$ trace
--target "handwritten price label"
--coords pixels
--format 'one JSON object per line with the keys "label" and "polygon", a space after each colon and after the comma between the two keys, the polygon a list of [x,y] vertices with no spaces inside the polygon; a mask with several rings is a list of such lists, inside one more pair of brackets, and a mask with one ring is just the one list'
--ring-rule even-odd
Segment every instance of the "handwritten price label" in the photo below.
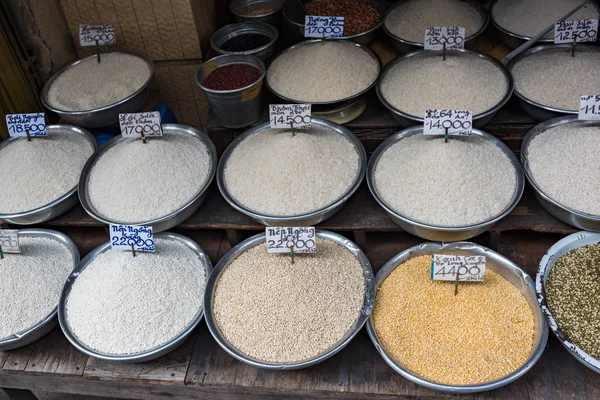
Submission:
{"label": "handwritten price label", "polygon": [[1,251],[5,253],[20,253],[19,241],[18,234],[18,230],[12,230],[2,229],[0,232],[0,241]]}
{"label": "handwritten price label", "polygon": [[316,232],[314,227],[267,227],[265,230],[267,251],[271,253],[289,253],[292,245],[294,253],[316,253]]}
{"label": "handwritten price label", "polygon": [[578,116],[578,120],[600,120],[600,95],[584,95],[586,96],[581,96],[580,105]]}
{"label": "handwritten price label", "polygon": [[32,113],[28,114],[6,114],[6,121],[9,134],[12,137],[18,137],[27,136],[27,131],[30,136],[47,136],[45,117],[45,113]]}
{"label": "handwritten price label", "polygon": [[344,27],[344,17],[318,16],[313,16],[305,15],[305,29],[304,36],[307,37],[319,38],[328,37],[343,37]]}
{"label": "handwritten price label", "polygon": [[141,113],[119,114],[119,122],[122,136],[126,138],[137,138],[143,136],[162,136],[163,134],[160,116],[160,112],[143,112]]}
{"label": "handwritten price label", "polygon": [[424,135],[434,135],[445,134],[447,128],[449,135],[461,135],[463,136],[472,134],[472,112],[465,110],[449,110],[427,109],[424,115]]}
{"label": "handwritten price label", "polygon": [[456,49],[464,49],[465,37],[465,27],[452,26],[448,27],[426,27],[424,45],[425,50],[442,50],[445,44],[447,50]]}
{"label": "handwritten price label", "polygon": [[153,230],[151,226],[118,225],[117,225],[110,224],[110,234],[111,248],[121,250],[132,250],[132,243],[134,249],[137,251],[150,252],[155,252],[155,244],[153,234]]}
{"label": "handwritten price label", "polygon": [[483,281],[485,276],[486,260],[485,256],[469,256],[447,255],[434,255],[432,259],[431,274],[431,280],[456,281],[458,276],[458,281]]}
{"label": "handwritten price label", "polygon": [[579,42],[593,42],[597,40],[598,32],[598,19],[585,19],[583,20],[568,20],[555,23],[555,36],[554,40],[555,44]]}
{"label": "handwritten price label", "polygon": [[291,128],[293,122],[293,128],[302,129],[311,127],[311,104],[270,104],[269,109],[270,128]]}
{"label": "handwritten price label", "polygon": [[116,43],[115,34],[115,29],[114,25],[107,24],[103,25],[79,25],[79,31],[80,45],[83,47],[89,46],[104,45],[112,45]]}

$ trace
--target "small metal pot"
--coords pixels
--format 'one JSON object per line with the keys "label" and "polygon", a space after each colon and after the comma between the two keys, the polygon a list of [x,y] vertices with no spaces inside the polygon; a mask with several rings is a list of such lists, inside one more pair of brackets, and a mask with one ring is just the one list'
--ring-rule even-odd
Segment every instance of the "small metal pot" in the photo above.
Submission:
{"label": "small metal pot", "polygon": [[[55,218],[65,213],[78,203],[77,192],[77,185],[57,199],[39,208],[23,212],[8,214],[0,214],[0,220],[3,220],[10,224],[19,225],[30,225],[39,224]],[[94,137],[87,131],[78,127],[69,125],[50,125],[45,128],[50,136],[53,132],[62,131],[68,131],[79,134],[87,140],[93,148],[94,153],[98,149],[98,145]],[[14,137],[6,140],[0,143],[0,149],[17,140],[26,140],[26,137]]]}
{"label": "small metal pot", "polygon": [[42,91],[41,100],[45,108],[58,114],[65,122],[82,127],[92,128],[108,126],[114,123],[118,122],[118,117],[120,113],[131,113],[136,112],[141,109],[148,99],[149,95],[149,85],[154,74],[154,68],[153,63],[134,53],[119,51],[110,54],[125,54],[138,57],[142,59],[147,63],[150,73],[149,77],[142,87],[127,97],[113,104],[96,109],[83,111],[68,111],[58,109],[49,104],[48,97],[49,90],[55,80],[64,72],[74,67],[85,60],[96,57],[96,54],[83,59],[78,60],[62,68],[51,77],[45,85]]}
{"label": "small metal pot", "polygon": [[367,169],[367,182],[371,193],[377,202],[385,211],[395,224],[399,226],[405,231],[413,235],[429,240],[444,242],[454,242],[468,239],[479,235],[490,229],[493,225],[511,212],[518,205],[524,190],[524,180],[522,168],[514,153],[500,140],[489,134],[479,130],[473,129],[473,135],[494,143],[506,154],[515,170],[516,176],[516,189],[510,204],[498,215],[491,220],[468,226],[437,226],[417,221],[400,214],[387,205],[379,193],[375,181],[375,171],[381,157],[387,149],[396,143],[408,137],[422,134],[423,126],[415,126],[396,133],[384,141],[375,151],[371,157]]}
{"label": "small metal pot", "polygon": [[[195,318],[191,322],[180,334],[156,348],[135,354],[120,355],[101,353],[89,347],[80,341],[72,330],[66,317],[66,303],[73,286],[78,277],[85,269],[98,255],[111,250],[111,243],[108,241],[97,247],[84,258],[77,266],[68,278],[60,298],[58,309],[58,319],[62,330],[65,336],[74,347],[86,355],[103,360],[119,362],[144,362],[158,358],[174,350],[182,344],[186,340],[203,318],[204,312],[202,306],[198,311]],[[212,264],[209,257],[204,251],[196,242],[185,236],[173,233],[160,233],[153,235],[157,238],[167,239],[176,241],[186,246],[195,252],[206,268],[206,276],[209,276],[212,270]]]}
{"label": "small metal pot", "polygon": [[[56,315],[58,309],[58,305],[42,320],[27,330],[0,340],[0,351],[10,350],[25,346],[41,338],[53,330],[57,323]],[[60,232],[44,229],[22,229],[18,233],[19,237],[40,238],[44,238],[54,240],[65,246],[69,251],[73,258],[73,264],[71,269],[74,269],[78,264],[80,260],[80,253],[78,248],[74,242],[66,235]]]}
{"label": "small metal pot", "polygon": [[[262,86],[264,78],[266,74],[266,69],[262,61],[255,57],[250,55],[220,55],[206,62],[201,66],[196,75],[196,79],[197,83],[205,93],[211,111],[215,114],[221,125],[227,128],[242,128],[250,125],[260,120],[263,112],[263,99]],[[204,79],[213,71],[219,67],[234,64],[246,64],[258,68],[262,73],[259,79],[253,83],[245,87],[231,90],[215,90],[203,86]]]}
{"label": "small metal pot", "polygon": [[[578,127],[583,126],[600,126],[600,121],[579,121],[577,115],[552,119],[537,125],[529,131],[522,142],[521,151],[521,159],[527,180],[534,190],[536,198],[543,208],[556,218],[561,221],[567,224],[581,229],[600,232],[600,216],[589,214],[571,209],[557,202],[548,195],[538,186],[530,169],[528,158],[528,148],[535,137],[553,128],[564,125],[569,125]],[[556,168],[562,168],[557,165]]]}
{"label": "small metal pot", "polygon": [[[383,28],[384,32],[389,36],[395,48],[402,53],[409,53],[414,51],[424,49],[424,42],[414,42],[399,37],[395,35],[387,28],[387,25],[384,21]],[[462,0],[477,10],[483,20],[482,26],[473,34],[465,38],[465,45],[468,46],[469,42],[476,38],[484,32],[489,22],[489,16],[486,10],[482,6],[480,2],[476,0]],[[400,0],[393,6],[389,8],[384,20],[387,21],[388,17],[393,13],[395,9],[410,1],[415,1],[413,0]],[[425,31],[423,31],[423,40],[425,36]]]}
{"label": "small metal pot", "polygon": [[347,249],[362,265],[365,282],[365,294],[362,309],[355,322],[343,338],[333,347],[325,353],[311,359],[288,364],[280,364],[270,363],[255,359],[242,353],[227,340],[219,329],[214,313],[214,297],[219,279],[228,266],[238,257],[247,251],[257,246],[265,245],[265,233],[258,234],[240,243],[226,253],[216,266],[208,281],[205,292],[204,303],[207,325],[216,342],[231,356],[249,365],[260,368],[278,370],[291,370],[305,368],[322,362],[336,354],[344,348],[356,335],[364,325],[372,311],[375,294],[374,289],[374,279],[371,265],[365,254],[356,244],[342,236],[332,232],[317,230],[316,234],[318,238],[333,242]]}
{"label": "small metal pot", "polygon": [[[469,50],[448,50],[447,53],[450,57],[455,56],[476,56],[485,60],[496,66],[505,76],[507,83],[507,90],[504,96],[500,102],[490,109],[472,117],[473,125],[476,128],[481,128],[488,124],[494,117],[499,109],[507,103],[513,93],[514,85],[512,76],[508,68],[498,60],[486,54]],[[414,57],[429,57],[437,55],[441,56],[442,51],[435,51],[421,50],[400,57],[387,64],[380,77],[376,90],[377,95],[381,103],[391,112],[393,116],[403,127],[407,127],[418,124],[424,124],[424,118],[415,116],[404,112],[396,108],[386,100],[382,93],[382,87],[384,83],[386,75],[397,65]]]}
{"label": "small metal pot", "polygon": [[[545,348],[548,336],[548,327],[537,304],[533,279],[514,263],[503,256],[485,247],[470,242],[448,243],[424,243],[410,248],[400,253],[387,262],[377,273],[375,285],[376,292],[384,281],[397,267],[413,257],[424,255],[443,254],[474,255],[481,255],[486,257],[486,267],[500,275],[518,289],[523,295],[531,308],[534,320],[534,333],[533,348],[527,361],[515,371],[497,380],[478,384],[461,386],[437,383],[426,379],[414,373],[392,358],[379,340],[373,325],[373,317],[369,318],[367,325],[368,333],[377,350],[389,366],[405,378],[419,385],[439,391],[460,394],[481,392],[495,389],[506,385],[521,377],[529,371],[540,358]],[[428,331],[421,334],[427,335]]]}
{"label": "small metal pot", "polygon": [[[224,26],[215,32],[211,38],[211,46],[218,54],[225,55],[251,55],[256,57],[265,63],[274,55],[274,45],[278,37],[277,29],[270,25],[259,23],[239,23]],[[221,46],[229,40],[237,36],[250,33],[255,34],[260,34],[271,39],[268,43],[260,47],[241,52],[232,52],[221,49]]]}
{"label": "small metal pot", "polygon": [[[203,133],[191,127],[177,124],[163,124],[162,127],[164,135],[172,135],[176,134],[192,136],[197,138],[205,145],[210,157],[210,168],[207,180],[202,187],[199,187],[196,195],[179,209],[165,216],[148,221],[131,222],[113,221],[103,216],[94,208],[88,193],[88,184],[92,169],[100,158],[110,149],[125,141],[137,140],[135,139],[127,139],[120,135],[112,139],[103,145],[87,162],[82,172],[78,187],[79,199],[84,209],[91,217],[104,224],[108,225],[112,224],[119,225],[139,225],[152,226],[154,232],[158,232],[167,230],[180,224],[194,214],[202,204],[206,197],[206,192],[215,175],[217,164],[217,154],[215,146],[209,138]],[[152,140],[160,140],[160,138],[155,138]]]}
{"label": "small metal pot", "polygon": [[536,277],[536,285],[537,299],[542,312],[547,319],[549,327],[564,347],[575,359],[588,368],[595,372],[600,374],[600,360],[596,359],[584,351],[567,337],[558,324],[548,307],[546,293],[546,283],[549,275],[557,260],[562,256],[572,250],[588,245],[600,243],[600,233],[587,232],[583,231],[572,234],[562,239],[553,245],[545,254],[540,262],[538,271]]}
{"label": "small metal pot", "polygon": [[312,125],[318,127],[333,130],[350,141],[353,145],[357,153],[359,160],[359,168],[353,184],[341,198],[321,209],[305,214],[293,216],[274,216],[261,214],[248,209],[238,202],[235,198],[230,195],[225,182],[225,169],[228,161],[237,146],[248,137],[266,129],[270,129],[270,123],[264,123],[248,130],[238,137],[231,143],[223,154],[219,162],[217,173],[217,183],[221,194],[228,204],[238,211],[248,216],[259,223],[266,226],[314,226],[324,221],[332,216],[339,211],[360,186],[365,174],[367,162],[366,152],[361,142],[351,131],[344,127],[326,120],[312,118]]}
{"label": "small metal pot", "polygon": [[281,21],[281,10],[285,1],[286,0],[232,0],[229,5],[229,9],[232,13],[238,22],[255,22],[268,24],[277,28]]}

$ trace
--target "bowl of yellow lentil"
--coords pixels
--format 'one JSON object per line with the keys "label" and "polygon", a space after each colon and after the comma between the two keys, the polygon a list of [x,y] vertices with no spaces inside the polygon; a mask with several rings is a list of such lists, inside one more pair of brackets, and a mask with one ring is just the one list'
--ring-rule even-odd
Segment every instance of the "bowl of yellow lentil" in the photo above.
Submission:
{"label": "bowl of yellow lentil", "polygon": [[[471,393],[487,391],[509,384],[523,375],[533,367],[543,352],[548,338],[548,327],[537,302],[533,279],[507,258],[485,247],[470,242],[460,242],[447,244],[428,242],[410,248],[398,254],[385,264],[376,275],[376,296],[372,314],[367,323],[368,333],[377,350],[389,366],[410,381],[435,390],[453,393]],[[431,280],[432,259],[435,255],[484,256],[486,261],[484,282],[460,282]]]}
{"label": "bowl of yellow lentil", "polygon": [[598,306],[598,297],[600,293],[600,233],[583,231],[565,237],[552,246],[541,260],[536,278],[536,287],[538,302],[551,330],[570,354],[578,361],[596,373],[600,373],[600,310]]}

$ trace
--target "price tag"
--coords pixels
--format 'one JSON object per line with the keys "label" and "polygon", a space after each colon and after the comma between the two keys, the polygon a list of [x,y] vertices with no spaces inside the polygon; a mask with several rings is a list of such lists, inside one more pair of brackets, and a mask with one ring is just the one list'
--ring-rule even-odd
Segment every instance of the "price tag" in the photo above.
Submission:
{"label": "price tag", "polygon": [[270,128],[291,128],[293,122],[293,128],[302,129],[311,127],[311,104],[270,104],[269,109]]}
{"label": "price tag", "polygon": [[442,50],[445,42],[447,50],[456,49],[464,49],[465,37],[465,27],[451,26],[447,27],[426,27],[424,45],[425,50]]}
{"label": "price tag", "polygon": [[153,234],[153,230],[151,226],[118,225],[110,224],[110,233],[111,249],[127,250],[132,250],[132,244],[134,249],[137,251],[150,252],[155,252],[155,244]]}
{"label": "price tag", "polygon": [[304,36],[307,37],[319,38],[328,37],[343,37],[344,27],[344,17],[326,16],[313,16],[305,15],[305,29]]}
{"label": "price tag", "polygon": [[143,136],[162,136],[163,134],[160,117],[160,113],[155,111],[156,112],[148,112],[124,114],[119,114],[119,122],[122,136],[128,138],[134,138],[141,137],[143,132]]}
{"label": "price tag", "polygon": [[484,279],[486,264],[486,256],[469,256],[447,255],[438,255],[434,254],[432,258],[431,277],[432,280],[455,281],[458,273],[458,281],[483,281]]}
{"label": "price tag", "polygon": [[434,135],[445,134],[447,127],[449,135],[461,135],[463,136],[472,134],[472,114],[470,111],[462,110],[449,110],[427,109],[424,115],[424,135]]}
{"label": "price tag", "polygon": [[265,229],[266,239],[267,251],[271,253],[289,253],[292,246],[294,253],[316,253],[316,233],[314,227],[268,227]]}
{"label": "price tag", "polygon": [[115,30],[114,25],[107,24],[103,25],[79,25],[79,31],[80,45],[83,47],[89,46],[104,45],[112,45],[116,43],[115,34]]}
{"label": "price tag", "polygon": [[18,230],[12,230],[2,229],[0,232],[0,241],[1,251],[5,253],[20,253],[18,233]]}
{"label": "price tag", "polygon": [[6,119],[9,135],[12,137],[16,137],[27,136],[28,131],[30,136],[47,136],[45,117],[45,113],[31,113],[29,114],[7,114]]}
{"label": "price tag", "polygon": [[555,44],[579,42],[593,42],[597,40],[598,32],[598,19],[585,19],[583,20],[567,20],[555,23],[555,35],[554,40]]}
{"label": "price tag", "polygon": [[585,96],[581,96],[580,106],[578,116],[578,120],[600,120],[600,95],[587,95]]}

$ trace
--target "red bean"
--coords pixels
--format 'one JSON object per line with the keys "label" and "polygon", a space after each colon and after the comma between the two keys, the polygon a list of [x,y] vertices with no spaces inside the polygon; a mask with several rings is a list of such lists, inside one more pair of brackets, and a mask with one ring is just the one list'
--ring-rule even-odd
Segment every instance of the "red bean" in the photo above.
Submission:
{"label": "red bean", "polygon": [[241,88],[249,85],[257,81],[260,77],[262,73],[258,68],[247,64],[232,64],[217,68],[204,79],[202,83],[207,88],[215,90],[232,90]]}
{"label": "red bean", "polygon": [[380,14],[373,6],[366,2],[358,0],[314,0],[306,6],[309,15],[322,16],[333,16],[344,17],[344,36],[348,36],[363,32],[369,29],[378,22],[380,18]]}

